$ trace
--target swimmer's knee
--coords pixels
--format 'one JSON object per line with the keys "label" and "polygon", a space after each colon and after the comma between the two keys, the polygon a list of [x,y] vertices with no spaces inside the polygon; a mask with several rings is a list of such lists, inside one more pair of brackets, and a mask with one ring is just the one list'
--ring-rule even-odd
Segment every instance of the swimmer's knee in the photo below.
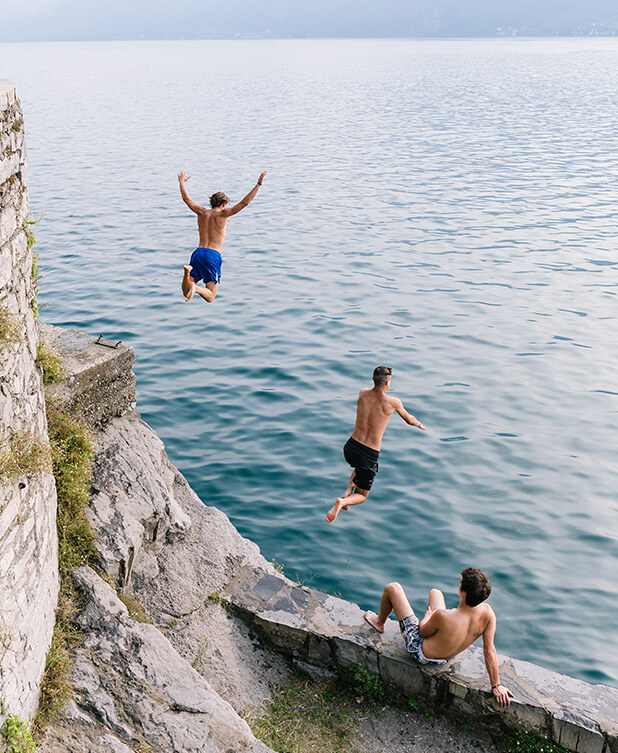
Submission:
{"label": "swimmer's knee", "polygon": [[403,592],[403,588],[399,582],[391,582],[386,585],[386,586],[384,590],[389,593],[393,593],[398,592],[400,593]]}

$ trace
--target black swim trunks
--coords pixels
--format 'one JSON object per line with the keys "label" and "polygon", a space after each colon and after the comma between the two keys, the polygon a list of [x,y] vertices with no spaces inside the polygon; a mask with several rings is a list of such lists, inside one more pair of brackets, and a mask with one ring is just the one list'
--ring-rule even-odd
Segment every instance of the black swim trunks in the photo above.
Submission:
{"label": "black swim trunks", "polygon": [[347,463],[356,470],[356,475],[354,479],[354,484],[363,490],[368,491],[371,489],[375,475],[378,471],[378,463],[379,451],[366,446],[351,437],[350,437],[344,447],[344,456]]}

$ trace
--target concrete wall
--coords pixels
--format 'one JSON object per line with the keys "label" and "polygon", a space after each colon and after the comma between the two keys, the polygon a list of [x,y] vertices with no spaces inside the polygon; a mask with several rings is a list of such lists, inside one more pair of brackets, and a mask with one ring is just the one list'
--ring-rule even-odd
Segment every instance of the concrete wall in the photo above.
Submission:
{"label": "concrete wall", "polygon": [[[56,514],[56,494],[53,476],[48,468],[7,481],[0,481],[0,695],[10,712],[30,719],[38,705],[41,678],[51,640],[58,589]],[[0,79],[0,308],[9,317],[14,330],[13,340],[0,339],[0,446],[6,451],[13,436],[48,438],[41,373],[35,364],[38,328],[32,307],[34,292],[32,277],[32,259],[23,222],[28,216],[23,118],[13,83]]]}

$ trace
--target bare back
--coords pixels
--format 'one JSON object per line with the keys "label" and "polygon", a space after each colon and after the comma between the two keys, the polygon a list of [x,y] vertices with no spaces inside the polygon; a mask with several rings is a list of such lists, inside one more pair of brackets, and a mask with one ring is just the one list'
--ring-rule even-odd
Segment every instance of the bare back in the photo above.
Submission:
{"label": "bare back", "polygon": [[493,620],[495,624],[495,616],[491,607],[487,604],[481,604],[475,607],[470,607],[438,610],[440,627],[430,636],[424,638],[423,645],[423,653],[428,658],[450,659],[469,647],[483,634]]}
{"label": "bare back", "polygon": [[380,451],[382,438],[386,427],[391,416],[402,402],[397,398],[386,395],[385,391],[367,388],[360,391],[357,406],[356,424],[352,435],[353,439],[375,450]]}
{"label": "bare back", "polygon": [[200,211],[197,213],[199,234],[199,247],[215,249],[221,253],[225,236],[228,216],[223,213],[223,207],[214,209],[207,209],[200,206]]}

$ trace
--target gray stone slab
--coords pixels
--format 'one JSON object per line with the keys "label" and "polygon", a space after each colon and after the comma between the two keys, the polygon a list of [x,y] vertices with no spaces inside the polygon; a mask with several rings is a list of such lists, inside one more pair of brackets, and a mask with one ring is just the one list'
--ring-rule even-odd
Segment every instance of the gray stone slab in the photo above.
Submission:
{"label": "gray stone slab", "polygon": [[100,429],[116,416],[121,416],[134,406],[136,401],[135,378],[132,369],[135,359],[133,349],[121,343],[116,347],[107,347],[119,342],[96,338],[75,330],[65,329],[49,325],[42,325],[41,332],[44,341],[55,350],[62,358],[66,376],[62,382],[46,386],[46,395],[67,410],[78,410],[92,429]]}

